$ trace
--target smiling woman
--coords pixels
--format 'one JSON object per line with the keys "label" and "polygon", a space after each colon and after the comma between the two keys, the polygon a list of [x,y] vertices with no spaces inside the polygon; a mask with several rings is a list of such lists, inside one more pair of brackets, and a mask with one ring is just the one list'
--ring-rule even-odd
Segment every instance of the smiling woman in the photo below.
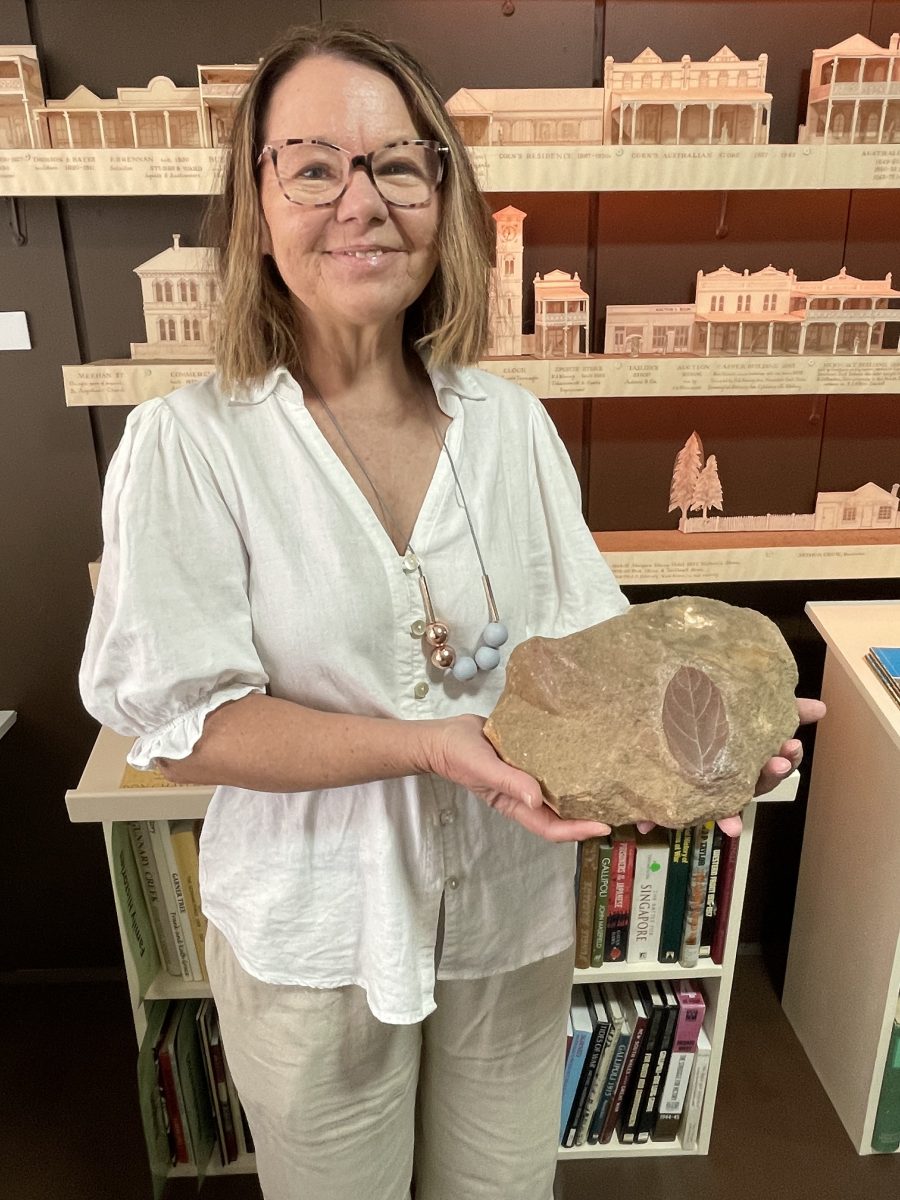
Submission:
{"label": "smiling woman", "polygon": [[457,134],[428,75],[397,45],[355,28],[322,26],[289,33],[264,57],[238,108],[217,223],[222,280],[216,375],[133,409],[106,478],[103,506],[104,553],[79,682],[86,707],[107,726],[136,738],[128,760],[138,770],[158,766],[171,781],[216,784],[202,833],[200,862],[207,965],[229,1062],[251,1126],[265,1199],[404,1200],[413,1181],[417,1200],[548,1200],[555,1171],[565,1028],[573,970],[575,841],[609,831],[600,823],[560,819],[543,801],[538,781],[500,760],[482,730],[503,689],[505,650],[532,636],[563,637],[628,607],[582,518],[578,480],[552,422],[534,395],[474,367],[486,339],[492,222]]}

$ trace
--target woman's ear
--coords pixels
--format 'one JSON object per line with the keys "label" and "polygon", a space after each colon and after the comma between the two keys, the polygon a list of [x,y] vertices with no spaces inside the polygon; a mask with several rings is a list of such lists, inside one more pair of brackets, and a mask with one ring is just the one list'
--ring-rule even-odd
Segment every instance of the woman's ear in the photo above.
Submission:
{"label": "woman's ear", "polygon": [[260,235],[259,242],[261,255],[264,257],[273,255],[273,250],[271,236],[268,224],[262,211],[260,211]]}

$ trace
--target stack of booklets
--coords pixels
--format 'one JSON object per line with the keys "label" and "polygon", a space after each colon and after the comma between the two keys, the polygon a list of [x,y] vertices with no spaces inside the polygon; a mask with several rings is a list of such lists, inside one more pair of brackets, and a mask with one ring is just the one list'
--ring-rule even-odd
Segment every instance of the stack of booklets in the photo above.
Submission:
{"label": "stack of booklets", "polygon": [[697,1149],[711,1048],[703,1024],[707,1001],[694,982],[660,981],[576,985],[572,991],[562,1093],[560,1144],[565,1147],[609,1143],[614,1137],[622,1144],[678,1141],[684,1150]]}
{"label": "stack of booklets", "polygon": [[156,1001],[147,1005],[147,1026],[139,1054],[138,1074],[142,1116],[154,1180],[165,1179],[172,1165],[191,1164],[202,1179],[215,1148],[222,1166],[254,1151],[251,1136],[225,1059],[214,1002],[207,1000]]}
{"label": "stack of booklets", "polygon": [[200,903],[198,845],[201,820],[117,822],[113,824],[111,848],[115,866],[114,881],[125,931],[137,970],[141,997],[160,972],[185,981],[199,983],[207,980],[204,950],[206,926]]}
{"label": "stack of booklets", "polygon": [[867,661],[896,703],[900,706],[900,647],[871,647],[865,657]]}
{"label": "stack of booklets", "polygon": [[900,998],[898,998],[888,1049],[884,1074],[873,1128],[872,1149],[878,1152],[894,1152],[900,1149]]}
{"label": "stack of booklets", "polygon": [[713,821],[679,830],[654,829],[643,835],[632,825],[616,827],[608,837],[591,839],[580,845],[576,883],[576,968],[598,967],[607,962],[650,963],[677,963],[691,969],[703,959],[722,964],[740,839],[726,837]]}

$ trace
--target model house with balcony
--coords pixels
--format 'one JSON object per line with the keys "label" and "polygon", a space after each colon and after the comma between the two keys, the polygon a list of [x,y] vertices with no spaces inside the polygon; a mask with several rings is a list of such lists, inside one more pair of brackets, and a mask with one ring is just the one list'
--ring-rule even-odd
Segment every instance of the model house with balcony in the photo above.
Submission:
{"label": "model house with balcony", "polygon": [[561,270],[552,270],[542,277],[537,273],[533,281],[535,311],[533,353],[537,358],[564,358],[589,354],[590,304],[588,294],[582,289],[578,273],[570,274]]}
{"label": "model house with balcony", "polygon": [[603,90],[598,88],[518,89],[463,89],[456,92],[446,103],[466,146],[596,144],[602,142],[603,108]]}
{"label": "model house with balcony", "polygon": [[258,64],[221,64],[198,67],[200,105],[203,113],[203,125],[207,139],[203,144],[213,147],[225,146],[229,143],[235,108]]}
{"label": "model house with balcony", "polygon": [[44,99],[36,48],[30,45],[0,45],[0,148],[21,149],[32,148],[36,145],[31,112],[43,105]]}
{"label": "model house with balcony", "polygon": [[604,120],[603,141],[610,145],[767,144],[772,97],[765,89],[767,57],[764,53],[754,60],[742,60],[725,45],[708,60],[694,60],[686,54],[678,60],[666,61],[648,47],[631,62],[618,63],[609,55],[604,62]]}
{"label": "model house with balcony", "polygon": [[173,245],[135,268],[141,283],[147,342],[130,344],[132,359],[199,360],[211,358],[214,336],[214,308],[217,296],[214,250],[204,247],[183,247],[178,234],[173,234]]}
{"label": "model house with balcony", "polygon": [[893,33],[886,48],[858,34],[828,48],[813,50],[806,120],[799,128],[798,139],[800,143],[875,144],[900,143],[900,33]]}

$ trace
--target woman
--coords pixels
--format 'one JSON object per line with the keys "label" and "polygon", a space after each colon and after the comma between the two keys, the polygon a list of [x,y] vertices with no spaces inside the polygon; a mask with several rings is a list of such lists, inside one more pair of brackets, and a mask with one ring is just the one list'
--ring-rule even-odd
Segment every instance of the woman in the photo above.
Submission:
{"label": "woman", "polygon": [[[300,1197],[403,1199],[414,1174],[417,1200],[548,1199],[555,1168],[563,1036],[572,974],[574,841],[609,831],[594,822],[562,822],[542,802],[535,780],[501,762],[480,731],[502,688],[506,647],[534,634],[565,635],[627,607],[581,518],[577,480],[544,408],[521,388],[469,367],[485,345],[491,237],[488,217],[459,137],[422,69],[400,48],[359,30],[318,26],[285,36],[263,60],[237,111],[223,200],[217,376],[136,408],[108,473],[104,499],[105,555],[80,678],[84,702],[100,721],[138,738],[128,760],[139,768],[159,767],[170,781],[218,784],[203,830],[201,872],[209,972],[230,1064],[253,1132],[266,1200]],[[773,780],[800,761],[797,742],[769,765]]]}

